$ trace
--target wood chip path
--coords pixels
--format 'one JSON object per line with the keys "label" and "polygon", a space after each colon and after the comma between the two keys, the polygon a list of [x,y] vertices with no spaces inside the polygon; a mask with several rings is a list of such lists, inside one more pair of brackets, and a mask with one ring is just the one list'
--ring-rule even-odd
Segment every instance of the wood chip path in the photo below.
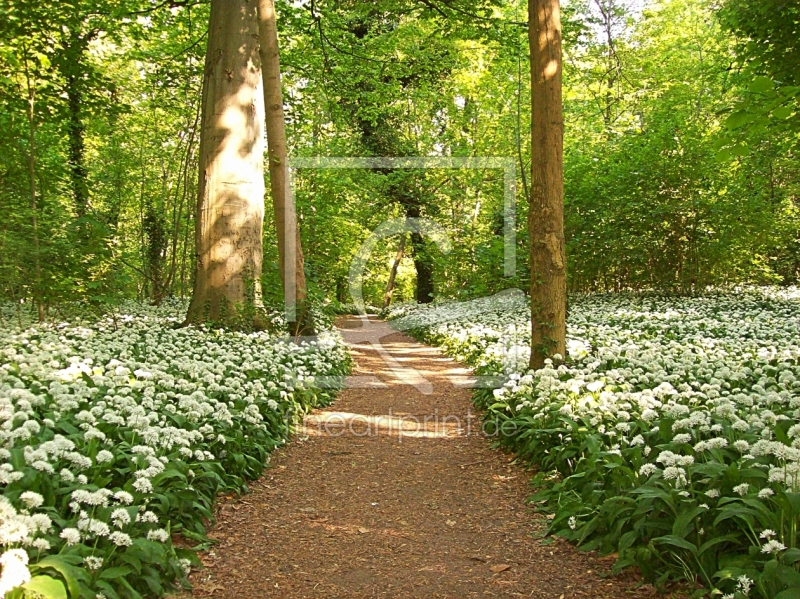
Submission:
{"label": "wood chip path", "polygon": [[242,499],[219,502],[217,521],[209,536],[219,542],[201,556],[206,568],[192,574],[193,597],[242,599],[363,598],[427,598],[520,597],[564,599],[575,597],[606,598],[650,596],[644,589],[634,590],[634,580],[604,578],[612,561],[586,555],[560,540],[544,546],[539,538],[546,524],[524,502],[531,492],[528,472],[510,463],[510,456],[491,449],[489,440],[480,434],[480,420],[470,402],[470,372],[437,350],[391,330],[385,322],[348,317],[338,322],[357,362],[352,378],[334,405],[308,416],[304,431],[272,456],[271,466]]}

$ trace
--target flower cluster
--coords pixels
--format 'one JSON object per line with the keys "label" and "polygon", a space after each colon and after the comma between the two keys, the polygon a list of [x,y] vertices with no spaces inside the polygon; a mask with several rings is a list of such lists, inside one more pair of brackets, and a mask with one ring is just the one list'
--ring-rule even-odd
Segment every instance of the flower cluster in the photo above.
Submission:
{"label": "flower cluster", "polygon": [[170,536],[175,533],[201,541],[217,492],[245,490],[245,481],[260,475],[272,449],[286,441],[293,416],[332,399],[336,386],[349,367],[349,357],[337,334],[328,332],[301,346],[264,333],[242,333],[177,326],[185,306],[174,304],[161,309],[129,304],[127,314],[92,323],[78,322],[0,330],[0,502],[0,542],[6,550],[1,557],[0,594],[46,574],[106,597],[163,594],[162,585],[182,578],[193,553],[173,547]]}
{"label": "flower cluster", "polygon": [[[498,427],[501,441],[540,469],[537,498],[542,508],[554,512],[553,531],[593,548],[620,553],[619,567],[634,563],[653,576],[671,561],[675,576],[686,576],[687,563],[711,590],[717,585],[745,597],[751,588],[740,581],[752,580],[763,596],[772,596],[766,576],[795,562],[797,520],[800,516],[800,292],[794,289],[744,289],[689,298],[664,298],[642,295],[589,295],[570,298],[566,357],[557,356],[540,370],[527,372],[530,312],[521,297],[494,310],[470,311],[468,306],[452,304],[448,320],[440,317],[449,307],[400,307],[398,316],[416,318],[421,324],[414,332],[474,365],[479,374],[505,375],[505,385],[492,391],[478,391],[476,397],[490,420],[507,425]],[[776,593],[789,584],[786,573],[774,574]],[[441,313],[426,323],[425,314]]]}

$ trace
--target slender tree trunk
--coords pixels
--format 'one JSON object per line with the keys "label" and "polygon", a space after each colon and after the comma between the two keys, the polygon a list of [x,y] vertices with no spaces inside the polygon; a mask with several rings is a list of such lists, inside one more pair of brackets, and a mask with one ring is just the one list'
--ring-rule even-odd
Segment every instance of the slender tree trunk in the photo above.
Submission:
{"label": "slender tree trunk", "polygon": [[415,298],[418,303],[432,303],[434,294],[433,270],[428,258],[424,255],[425,249],[425,244],[422,235],[415,233],[411,233],[411,244],[414,251],[413,261],[417,275],[417,280]]}
{"label": "slender tree trunk", "polygon": [[304,259],[294,203],[289,187],[287,147],[281,85],[279,51],[275,10],[273,0],[258,0],[258,27],[264,88],[264,101],[266,112],[266,124],[271,194],[274,209],[278,243],[280,273],[287,308],[294,308],[295,320],[288,323],[290,332],[295,335],[314,335],[314,328],[307,300],[307,288],[304,270]]}
{"label": "slender tree trunk", "polygon": [[82,101],[82,94],[78,87],[76,75],[71,75],[67,81],[68,108],[69,116],[67,125],[68,131],[68,158],[76,214],[80,217],[85,216],[88,208],[88,197],[87,174],[84,162],[85,147],[84,134],[84,126],[81,119],[80,108]]}
{"label": "slender tree trunk", "polygon": [[[425,252],[425,242],[421,234],[412,231],[410,235],[410,244],[413,251],[413,261],[416,273],[416,279],[415,300],[419,303],[429,303],[433,302],[434,291],[433,268],[429,257]],[[401,192],[397,195],[404,206],[406,216],[410,218],[420,218],[421,214],[419,201],[412,190],[405,194]]]}
{"label": "slender tree trunk", "polygon": [[563,145],[561,45],[561,32],[559,0],[529,0],[529,37],[531,58],[532,158],[529,218],[528,223],[530,239],[532,334],[530,367],[542,368],[545,359],[558,354],[565,358],[566,285],[563,190]]}
{"label": "slender tree trunk", "polygon": [[83,123],[81,111],[83,102],[84,82],[82,77],[85,71],[84,64],[84,53],[89,42],[95,36],[93,31],[82,36],[78,31],[74,30],[69,33],[69,38],[65,50],[66,63],[64,69],[65,73],[68,115],[67,123],[68,141],[68,159],[74,203],[77,216],[82,217],[86,215],[88,207],[88,197],[87,170],[85,166],[85,128]]}
{"label": "slender tree trunk", "polygon": [[383,308],[385,309],[390,305],[395,286],[396,277],[399,265],[403,258],[407,234],[403,233],[401,236],[397,252],[395,257],[392,263],[383,302]]}
{"label": "slender tree trunk", "polygon": [[27,49],[23,47],[27,97],[28,143],[28,171],[30,194],[30,202],[32,218],[32,226],[34,250],[34,285],[33,298],[38,310],[38,322],[44,322],[44,307],[41,296],[41,282],[40,249],[38,225],[38,215],[36,185],[35,140],[35,91],[28,65]]}
{"label": "slender tree trunk", "polygon": [[187,323],[212,321],[247,327],[261,325],[255,310],[248,312],[247,308],[261,305],[262,238],[264,185],[263,180],[263,128],[264,116],[255,4],[246,0],[212,0],[203,87],[199,166],[198,197],[195,223],[196,273],[192,299],[187,316]]}

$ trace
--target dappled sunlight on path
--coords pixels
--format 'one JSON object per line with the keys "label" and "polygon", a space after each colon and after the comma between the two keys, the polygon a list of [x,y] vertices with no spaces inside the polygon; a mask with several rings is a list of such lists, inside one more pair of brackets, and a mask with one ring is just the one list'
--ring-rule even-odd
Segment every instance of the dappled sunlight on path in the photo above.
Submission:
{"label": "dappled sunlight on path", "polygon": [[545,527],[524,502],[529,493],[528,474],[510,462],[511,457],[491,449],[470,401],[471,372],[439,351],[393,331],[385,322],[349,317],[339,325],[357,363],[345,389],[332,407],[309,414],[294,441],[274,454],[270,471],[252,486],[252,493],[238,500],[224,501],[218,510],[218,523],[209,536],[219,541],[202,559],[209,568],[193,575],[194,596],[244,599],[325,597],[370,598],[494,597],[595,598],[646,596],[629,590],[633,583],[598,577],[611,563],[585,555],[562,542],[544,545],[536,538]]}

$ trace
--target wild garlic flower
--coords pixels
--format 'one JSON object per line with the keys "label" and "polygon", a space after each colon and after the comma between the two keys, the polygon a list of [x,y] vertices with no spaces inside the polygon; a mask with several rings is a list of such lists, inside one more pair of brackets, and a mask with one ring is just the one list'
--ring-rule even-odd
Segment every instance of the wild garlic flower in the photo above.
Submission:
{"label": "wild garlic flower", "polygon": [[786,546],[776,540],[771,540],[762,545],[761,552],[767,554],[776,554],[786,549]]}

